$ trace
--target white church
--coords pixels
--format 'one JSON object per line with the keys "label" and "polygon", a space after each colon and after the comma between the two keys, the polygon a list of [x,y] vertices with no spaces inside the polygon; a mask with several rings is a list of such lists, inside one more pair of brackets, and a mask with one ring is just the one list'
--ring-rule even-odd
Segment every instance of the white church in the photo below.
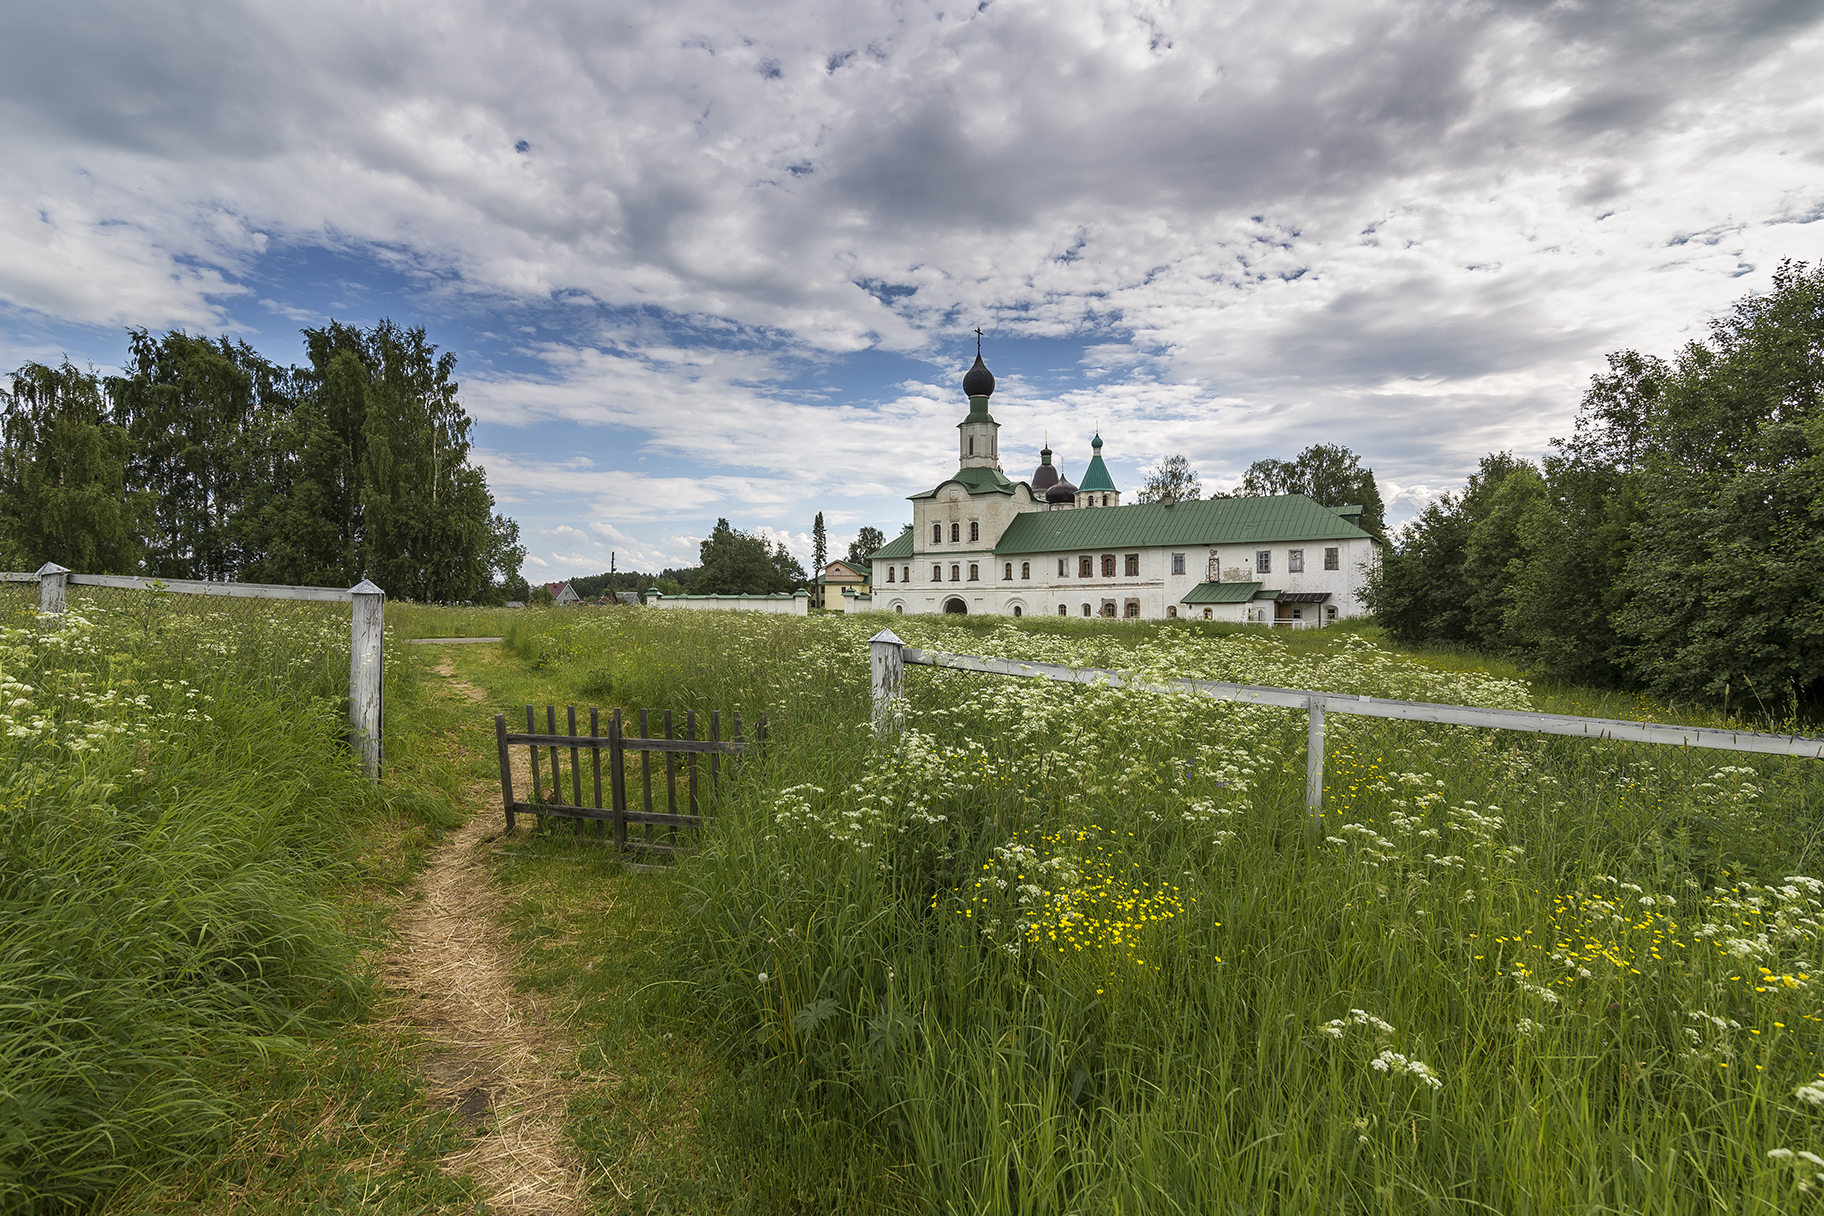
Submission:
{"label": "white church", "polygon": [[1361,506],[1324,507],[1301,495],[1124,504],[1102,458],[1099,434],[1079,485],[1066,479],[1045,446],[1030,481],[1010,482],[999,463],[998,424],[988,411],[995,380],[979,354],[962,381],[971,408],[959,426],[960,468],[935,488],[912,496],[912,529],[871,554],[871,609],[892,612],[1217,620],[1313,628],[1365,612],[1360,591],[1379,557],[1376,542],[1359,526]]}

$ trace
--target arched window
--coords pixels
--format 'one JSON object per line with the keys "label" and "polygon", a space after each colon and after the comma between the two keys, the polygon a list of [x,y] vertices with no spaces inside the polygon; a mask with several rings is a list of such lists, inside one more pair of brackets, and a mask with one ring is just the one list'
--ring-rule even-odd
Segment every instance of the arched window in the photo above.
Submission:
{"label": "arched window", "polygon": [[1067,559],[1063,558],[1058,558],[1058,568],[1057,572],[1059,577],[1066,577],[1068,572],[1067,567]]}
{"label": "arched window", "polygon": [[942,581],[943,575],[941,565],[934,564],[932,568],[932,580],[935,582]]}
{"label": "arched window", "polygon": [[902,582],[910,582],[910,568],[908,564],[907,566],[902,567]]}
{"label": "arched window", "polygon": [[1103,554],[1101,560],[1102,578],[1115,578],[1116,564],[1115,554]]}
{"label": "arched window", "polygon": [[1103,604],[1101,611],[1102,616],[1108,618],[1112,618],[1116,617],[1117,613],[1115,604],[1111,601]]}
{"label": "arched window", "polygon": [[1067,616],[1068,614],[1066,604],[1058,604],[1058,616]]}
{"label": "arched window", "polygon": [[1012,615],[1017,618],[1022,616],[1022,609],[1020,605],[1015,605],[1012,611]]}
{"label": "arched window", "polygon": [[941,523],[934,523],[933,528],[933,543],[942,543],[942,527]]}
{"label": "arched window", "polygon": [[1213,609],[1206,606],[1203,610],[1203,618],[1207,620],[1213,619]]}
{"label": "arched window", "polygon": [[976,563],[969,563],[969,581],[979,581],[979,565]]}
{"label": "arched window", "polygon": [[1093,559],[1087,555],[1078,557],[1078,577],[1083,578],[1089,578],[1093,576]]}
{"label": "arched window", "polygon": [[959,565],[953,564],[950,569],[950,581],[960,581],[960,569]]}
{"label": "arched window", "polygon": [[970,534],[969,538],[972,542],[980,540],[980,526],[979,521],[971,521],[970,526]]}
{"label": "arched window", "polygon": [[1125,607],[1125,616],[1128,618],[1138,618],[1140,615],[1140,606],[1138,601],[1128,601]]}
{"label": "arched window", "polygon": [[1029,562],[1023,562],[1021,566],[1021,579],[1030,579],[1031,575],[1031,567]]}
{"label": "arched window", "polygon": [[960,539],[960,525],[953,522],[950,527],[950,539],[952,543],[957,543]]}
{"label": "arched window", "polygon": [[1178,616],[1178,611],[1176,606],[1168,606],[1167,611],[1168,619],[1176,619]]}
{"label": "arched window", "polygon": [[973,436],[968,439],[968,454],[972,457],[975,453],[975,441]]}
{"label": "arched window", "polygon": [[1005,563],[1004,574],[1004,578],[1008,580],[1012,580],[1012,564],[1010,562]]}
{"label": "arched window", "polygon": [[895,604],[894,608],[895,614],[903,614],[904,608],[902,604]]}
{"label": "arched window", "polygon": [[1082,616],[1087,618],[1092,616],[1092,606],[1086,603],[1082,605]]}
{"label": "arched window", "polygon": [[1109,505],[1109,497],[1106,493],[1102,495],[1101,505],[1105,507]]}

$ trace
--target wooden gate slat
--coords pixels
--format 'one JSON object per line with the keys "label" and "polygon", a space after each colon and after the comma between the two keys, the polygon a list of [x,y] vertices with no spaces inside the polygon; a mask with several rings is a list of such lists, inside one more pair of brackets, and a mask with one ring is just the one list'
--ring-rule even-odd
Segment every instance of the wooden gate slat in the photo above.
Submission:
{"label": "wooden gate slat", "polygon": [[[601,771],[601,752],[599,747],[591,747],[593,778],[593,808],[599,811],[603,810]],[[599,737],[599,708],[591,706],[590,711],[590,735],[592,739]],[[601,834],[606,828],[598,822],[597,835]]]}
{"label": "wooden gate slat", "polygon": [[515,827],[514,802],[505,717],[504,713],[495,714],[499,765],[507,833],[511,834]]}
{"label": "wooden gate slat", "polygon": [[[529,746],[530,769],[532,784],[533,804],[544,802],[541,785],[541,762],[536,743]],[[533,706],[525,705],[528,734],[536,734],[536,721]]]}

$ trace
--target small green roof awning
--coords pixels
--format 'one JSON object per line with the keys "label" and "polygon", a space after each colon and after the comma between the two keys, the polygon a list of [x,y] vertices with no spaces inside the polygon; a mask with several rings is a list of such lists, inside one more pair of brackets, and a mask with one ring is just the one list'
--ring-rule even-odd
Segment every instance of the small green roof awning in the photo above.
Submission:
{"label": "small green roof awning", "polygon": [[1251,601],[1262,585],[1258,582],[1228,582],[1224,583],[1204,582],[1191,589],[1180,602],[1187,604],[1206,604],[1239,603]]}

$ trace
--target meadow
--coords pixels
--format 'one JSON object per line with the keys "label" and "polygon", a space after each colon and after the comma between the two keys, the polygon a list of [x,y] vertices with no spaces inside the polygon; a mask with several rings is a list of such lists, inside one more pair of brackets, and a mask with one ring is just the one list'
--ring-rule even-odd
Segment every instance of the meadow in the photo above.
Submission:
{"label": "meadow", "polygon": [[[225,611],[162,597],[81,597],[55,630],[18,608],[0,626],[0,750],[8,773],[0,861],[0,1210],[479,1212],[473,1185],[436,1167],[472,1133],[428,1105],[371,964],[420,858],[493,780],[492,715],[529,702],[730,711],[771,726],[691,855],[656,872],[633,872],[565,826],[494,841],[521,982],[569,1007],[577,1057],[553,1063],[572,1087],[566,1128],[600,1211],[1115,1212],[1788,1212],[1824,1204],[1824,1027],[1819,768],[1812,762],[1332,717],[1323,820],[1304,812],[1304,715],[1172,696],[909,668],[903,729],[887,740],[870,728],[867,636],[888,625],[910,644],[968,653],[1447,702],[1664,719],[1688,716],[1635,698],[1537,686],[1480,655],[1392,652],[1369,626],[1290,634],[1241,627],[569,610],[454,610],[388,605],[388,776],[364,782],[344,744],[348,620],[341,610]],[[409,647],[407,637],[503,635],[501,646]],[[484,701],[438,692],[434,650]]]}
{"label": "meadow", "polygon": [[[1790,1211],[1816,1200],[1824,1085],[1818,768],[1808,762],[1347,718],[1330,722],[1326,811],[1315,826],[1303,810],[1303,715],[1175,697],[909,668],[904,730],[885,741],[870,730],[866,637],[889,624],[911,645],[1089,666],[1468,704],[1670,718],[1663,706],[1529,686],[1458,656],[1399,656],[1357,628],[1287,636],[1252,630],[825,617],[803,620],[627,611],[520,614],[503,627],[516,690],[608,704],[766,712],[773,728],[758,774],[738,784],[696,856],[645,886],[647,930],[669,943],[639,982],[672,985],[646,1024],[684,1028],[780,1113],[726,1111],[719,1126],[772,1176],[759,1207],[954,1212]],[[589,882],[571,881],[520,928],[544,983],[567,984],[565,936],[591,917]],[[614,1104],[578,1102],[572,1133],[597,1166],[627,1168],[628,1142],[605,1132]],[[595,1063],[627,1062],[640,1018],[600,1006]],[[620,1183],[604,1203],[638,1209],[642,1195]]]}

